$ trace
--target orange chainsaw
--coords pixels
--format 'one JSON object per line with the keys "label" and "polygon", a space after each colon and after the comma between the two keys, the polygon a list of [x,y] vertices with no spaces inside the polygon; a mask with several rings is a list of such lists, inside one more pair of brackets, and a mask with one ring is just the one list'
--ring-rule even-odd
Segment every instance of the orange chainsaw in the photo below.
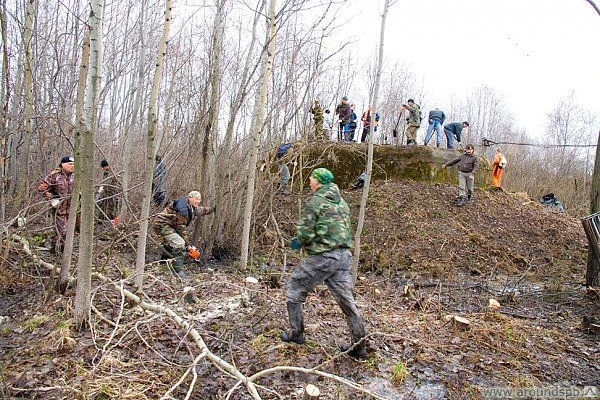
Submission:
{"label": "orange chainsaw", "polygon": [[195,261],[199,262],[202,255],[201,252],[196,246],[190,245],[187,248],[187,255]]}
{"label": "orange chainsaw", "polygon": [[186,254],[192,259],[195,265],[194,269],[197,271],[200,269],[204,270],[206,261],[204,252],[205,250],[205,244],[203,243],[198,247],[191,245],[187,246],[186,250]]}

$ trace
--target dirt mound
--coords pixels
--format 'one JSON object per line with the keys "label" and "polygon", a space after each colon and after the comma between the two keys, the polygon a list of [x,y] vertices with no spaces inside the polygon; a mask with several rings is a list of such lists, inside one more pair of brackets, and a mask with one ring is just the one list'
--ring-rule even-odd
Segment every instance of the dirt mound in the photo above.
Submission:
{"label": "dirt mound", "polygon": [[[279,246],[292,235],[299,205],[296,196],[274,196],[270,205],[257,206],[256,235],[252,250],[257,265],[254,271],[237,272],[233,264],[213,265],[212,269],[190,274],[183,282],[173,277],[164,265],[149,265],[143,298],[173,308],[198,330],[210,349],[248,375],[279,365],[302,366],[342,376],[390,399],[481,399],[486,386],[528,387],[600,385],[600,347],[597,337],[581,326],[582,316],[600,316],[599,298],[584,289],[586,244],[579,220],[507,193],[477,190],[471,203],[462,209],[453,206],[457,190],[453,185],[398,181],[372,185],[362,243],[361,268],[355,292],[369,335],[370,358],[360,363],[339,354],[339,345],[349,337],[341,311],[325,287],[320,286],[310,295],[305,305],[306,345],[282,344],[277,335],[286,324],[285,283],[300,254]],[[123,300],[118,291],[95,283],[94,306],[89,329],[78,333],[69,326],[73,292],[64,297],[44,297],[41,284],[48,276],[35,269],[23,254],[12,251],[1,273],[14,278],[0,289],[0,314],[11,318],[0,325],[0,360],[4,384],[0,388],[3,395],[43,399],[70,397],[97,399],[134,399],[159,398],[183,376],[182,385],[171,393],[175,398],[184,398],[189,387],[195,384],[191,398],[222,399],[236,381],[203,360],[191,367],[199,352],[183,330],[166,317],[145,312]],[[262,399],[297,398],[298,388],[310,383],[320,387],[324,399],[363,399],[367,397],[344,384],[312,374],[286,370],[269,372],[260,379]],[[133,255],[125,248],[96,266],[118,283],[131,270]],[[198,294],[198,303],[186,304],[181,293],[184,286],[193,286]],[[343,191],[356,217],[361,191]],[[249,272],[260,280],[253,287],[244,281]],[[243,390],[236,390],[230,399],[249,399]],[[453,315],[469,320],[468,327],[456,323]],[[500,308],[488,308],[490,297],[500,302]]]}

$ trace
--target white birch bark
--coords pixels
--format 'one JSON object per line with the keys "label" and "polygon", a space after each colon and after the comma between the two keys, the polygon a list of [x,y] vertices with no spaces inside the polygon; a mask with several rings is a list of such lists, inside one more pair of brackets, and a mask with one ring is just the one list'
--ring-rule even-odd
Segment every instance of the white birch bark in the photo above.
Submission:
{"label": "white birch bark", "polygon": [[367,176],[365,181],[360,204],[360,208],[355,237],[355,245],[352,267],[352,278],[355,284],[357,278],[360,255],[361,234],[363,230],[366,211],[366,206],[369,193],[372,172],[373,156],[374,119],[377,112],[379,89],[383,62],[385,30],[385,24],[387,15],[390,5],[390,0],[386,0],[381,18],[380,41],[376,75],[373,96],[371,101],[372,107],[370,125],[372,130],[369,135],[368,150],[368,155],[366,167]]}
{"label": "white birch bark", "polygon": [[[75,302],[74,322],[76,326],[81,326],[88,317],[91,307],[91,280],[93,249],[94,217],[95,206],[94,199],[93,171],[94,132],[97,128],[96,119],[98,112],[98,104],[102,71],[102,40],[104,0],[92,0],[88,24],[90,31],[90,54],[88,80],[85,99],[85,104],[80,126],[81,132],[81,157],[75,162],[80,164],[80,173],[74,177],[80,182],[81,194],[81,208],[80,243],[77,271],[77,284]],[[72,202],[77,202],[78,193],[73,193]]]}
{"label": "white birch bark", "polygon": [[[76,216],[79,205],[79,196],[74,195],[80,193],[81,184],[82,180],[77,178],[82,172],[83,164],[79,162],[81,155],[81,151],[80,146],[83,127],[81,124],[84,110],[84,104],[90,54],[90,32],[89,29],[86,33],[83,45],[80,67],[79,79],[77,89],[76,101],[74,145],[76,161],[75,166],[75,179],[73,191],[73,195],[70,206],[69,215]],[[71,265],[71,258],[73,249],[74,235],[76,224],[76,217],[68,219],[67,234],[65,240],[62,258],[62,263],[58,286],[59,292],[64,293],[68,283]]]}
{"label": "white birch bark", "polygon": [[0,33],[2,41],[2,70],[0,86],[0,220],[4,221],[6,217],[6,165],[7,145],[8,127],[7,123],[8,115],[8,105],[10,97],[9,62],[8,54],[6,13],[6,2],[2,1],[0,5]]}

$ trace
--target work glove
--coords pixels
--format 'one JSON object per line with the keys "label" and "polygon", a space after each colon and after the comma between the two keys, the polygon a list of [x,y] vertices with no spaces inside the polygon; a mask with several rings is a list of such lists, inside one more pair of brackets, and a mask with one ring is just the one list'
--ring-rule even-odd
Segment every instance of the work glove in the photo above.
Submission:
{"label": "work glove", "polygon": [[100,186],[98,189],[97,193],[100,194],[102,194],[104,191],[104,186]]}
{"label": "work glove", "polygon": [[61,200],[57,198],[54,198],[50,200],[50,203],[53,208],[58,208],[61,203]]}
{"label": "work glove", "polygon": [[290,239],[290,245],[291,249],[295,250],[299,250],[302,247],[297,237],[296,238],[295,236]]}

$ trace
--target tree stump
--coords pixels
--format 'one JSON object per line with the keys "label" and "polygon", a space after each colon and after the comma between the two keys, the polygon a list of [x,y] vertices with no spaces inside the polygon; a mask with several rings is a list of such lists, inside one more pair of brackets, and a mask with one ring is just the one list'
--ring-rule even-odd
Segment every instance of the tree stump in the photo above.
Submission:
{"label": "tree stump", "polygon": [[315,400],[320,398],[320,390],[315,386],[311,384],[309,384],[304,388],[304,393],[302,399],[305,400]]}

